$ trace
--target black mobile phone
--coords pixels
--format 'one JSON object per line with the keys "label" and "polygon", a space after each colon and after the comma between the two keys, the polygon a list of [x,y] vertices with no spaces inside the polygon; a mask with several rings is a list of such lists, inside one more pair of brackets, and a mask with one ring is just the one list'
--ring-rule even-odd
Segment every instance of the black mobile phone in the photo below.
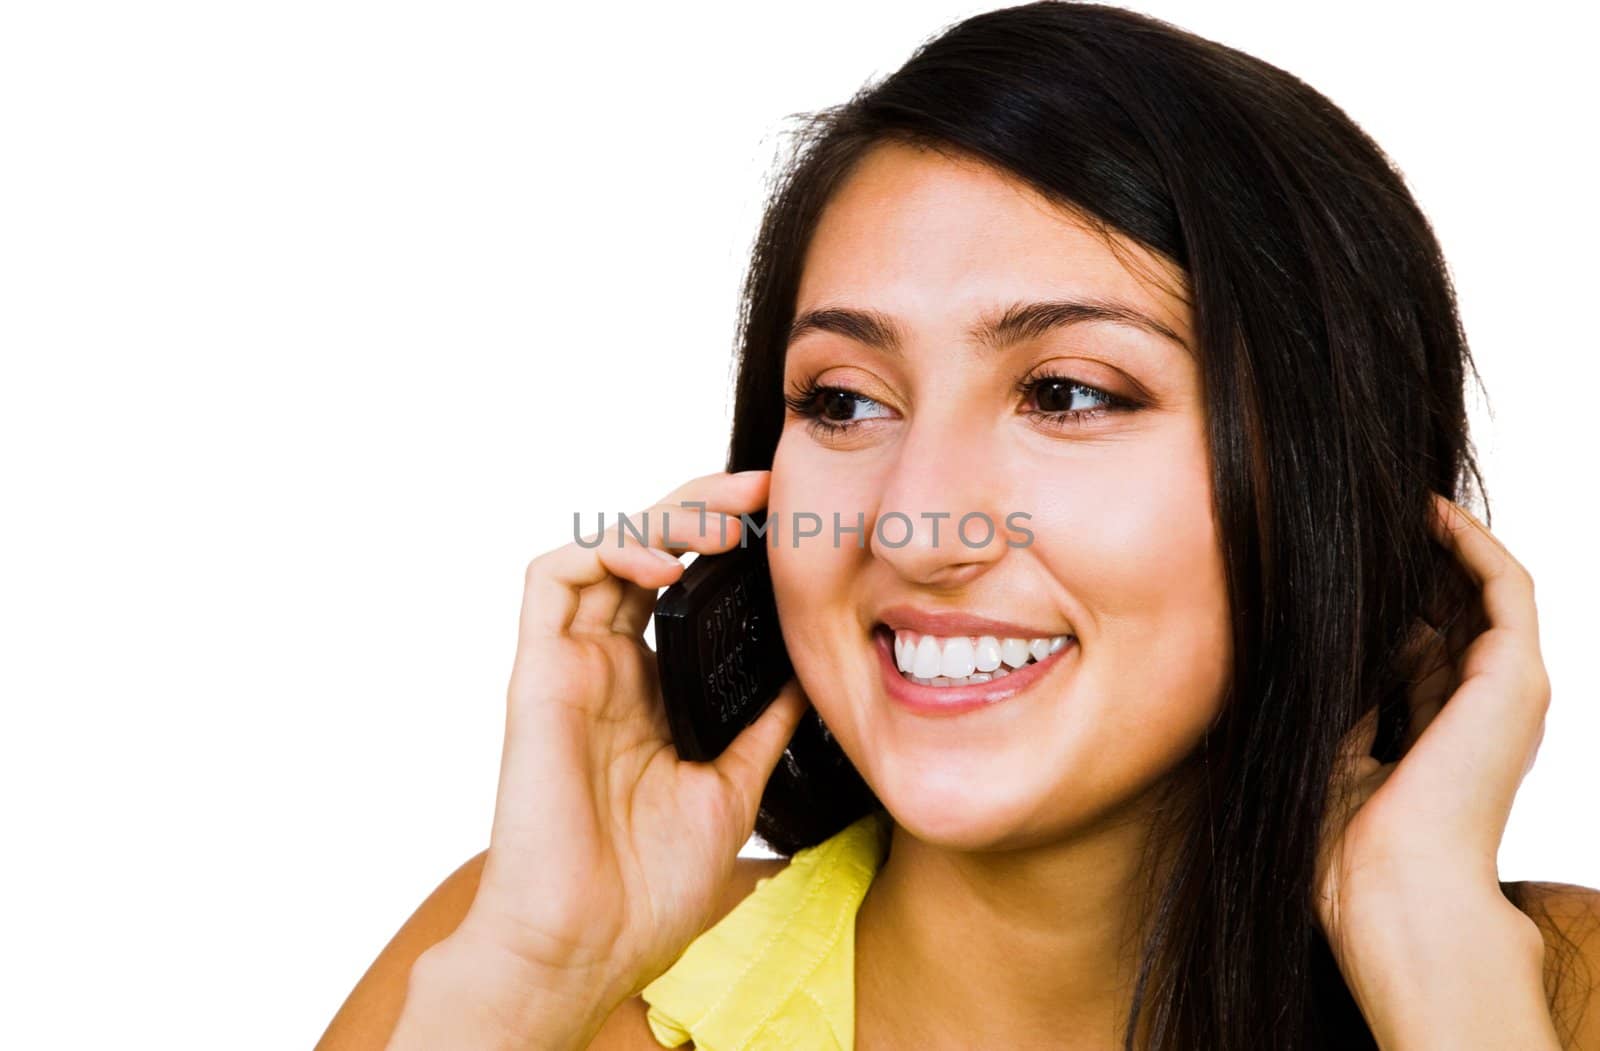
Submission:
{"label": "black mobile phone", "polygon": [[783,643],[767,560],[767,540],[744,533],[741,540],[749,542],[726,552],[699,555],[658,599],[654,612],[658,673],[671,732],[680,759],[699,761],[713,760],[769,705],[793,671]]}

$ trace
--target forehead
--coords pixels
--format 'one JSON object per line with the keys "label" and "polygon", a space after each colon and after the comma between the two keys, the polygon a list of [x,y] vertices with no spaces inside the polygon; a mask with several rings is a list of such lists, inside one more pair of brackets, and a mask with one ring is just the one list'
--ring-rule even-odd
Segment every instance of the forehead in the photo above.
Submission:
{"label": "forehead", "polygon": [[943,318],[962,322],[996,303],[1020,299],[1074,297],[1115,299],[1148,311],[1193,343],[1186,284],[1181,268],[1116,233],[1102,232],[1009,174],[979,161],[900,143],[880,143],[866,153],[826,204],[806,253],[795,312],[839,304],[873,308],[902,316],[908,326]]}

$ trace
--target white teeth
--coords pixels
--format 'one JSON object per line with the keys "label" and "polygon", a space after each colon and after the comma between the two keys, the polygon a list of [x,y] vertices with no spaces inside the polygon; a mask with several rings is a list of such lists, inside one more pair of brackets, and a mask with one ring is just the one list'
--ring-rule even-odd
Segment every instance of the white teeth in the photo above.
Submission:
{"label": "white teeth", "polygon": [[1027,664],[1061,652],[1074,637],[1069,634],[1027,639],[1017,638],[999,639],[993,636],[944,638],[897,630],[894,634],[894,659],[899,672],[915,683],[939,687],[988,682],[998,679]]}
{"label": "white teeth", "polygon": [[932,636],[923,636],[917,646],[912,671],[917,677],[930,678],[939,675],[942,663],[942,650],[937,640]]}
{"label": "white teeth", "polygon": [[991,672],[999,668],[1002,662],[1001,657],[1000,645],[997,639],[991,636],[985,636],[978,639],[974,654],[975,668],[980,672]]}
{"label": "white teeth", "polygon": [[960,637],[950,639],[944,643],[941,667],[941,675],[951,679],[961,679],[973,674],[975,667],[973,646],[969,638]]}
{"label": "white teeth", "polygon": [[1028,645],[1024,640],[1013,638],[1006,638],[1001,644],[1001,656],[1004,663],[1008,666],[1014,668],[1020,667],[1029,660],[1029,650]]}

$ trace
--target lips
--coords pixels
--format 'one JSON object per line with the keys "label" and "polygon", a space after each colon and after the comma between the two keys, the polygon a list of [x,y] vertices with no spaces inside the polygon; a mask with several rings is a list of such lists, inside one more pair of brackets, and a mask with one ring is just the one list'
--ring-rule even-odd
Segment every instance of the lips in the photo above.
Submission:
{"label": "lips", "polygon": [[[957,715],[998,704],[1025,691],[1060,665],[1072,659],[1080,648],[1075,637],[1061,650],[1017,669],[1000,679],[967,685],[937,687],[920,685],[905,678],[898,669],[893,650],[893,630],[881,623],[872,633],[885,690],[893,701],[917,715],[940,717]],[[948,632],[963,631],[974,625],[1005,631],[1020,626],[967,617],[957,624],[946,618],[937,625]]]}
{"label": "lips", "polygon": [[976,615],[954,610],[927,610],[903,604],[885,608],[878,616],[878,622],[892,629],[913,631],[919,634],[942,637],[981,636],[1026,638],[1047,637],[1074,633],[1070,625],[1037,624],[1029,625]]}

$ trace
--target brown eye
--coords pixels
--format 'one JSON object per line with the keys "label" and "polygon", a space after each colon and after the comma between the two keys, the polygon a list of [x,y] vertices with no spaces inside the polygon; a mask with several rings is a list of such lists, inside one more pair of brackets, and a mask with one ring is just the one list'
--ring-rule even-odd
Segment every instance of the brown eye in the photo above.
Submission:
{"label": "brown eye", "polygon": [[[1053,415],[1064,414],[1081,414],[1114,405],[1119,400],[1108,393],[1091,386],[1063,377],[1046,376],[1037,379],[1027,385],[1027,390],[1040,413]],[[1073,404],[1081,396],[1088,400],[1088,404]]]}
{"label": "brown eye", "polygon": [[846,388],[828,387],[808,383],[798,389],[785,393],[784,399],[790,411],[807,420],[812,432],[820,436],[836,436],[852,430],[871,419],[893,415],[887,407],[860,393]]}
{"label": "brown eye", "polygon": [[1065,376],[1043,375],[1018,384],[1019,391],[1031,405],[1028,415],[1054,426],[1074,426],[1112,414],[1136,411],[1139,407],[1138,403]]}
{"label": "brown eye", "polygon": [[855,393],[840,389],[824,389],[819,395],[820,403],[819,411],[824,418],[834,422],[841,422],[851,420],[857,403],[860,398]]}
{"label": "brown eye", "polygon": [[1055,379],[1047,379],[1040,382],[1035,389],[1035,399],[1038,407],[1041,411],[1053,413],[1071,410],[1074,392],[1078,385],[1067,381]]}

